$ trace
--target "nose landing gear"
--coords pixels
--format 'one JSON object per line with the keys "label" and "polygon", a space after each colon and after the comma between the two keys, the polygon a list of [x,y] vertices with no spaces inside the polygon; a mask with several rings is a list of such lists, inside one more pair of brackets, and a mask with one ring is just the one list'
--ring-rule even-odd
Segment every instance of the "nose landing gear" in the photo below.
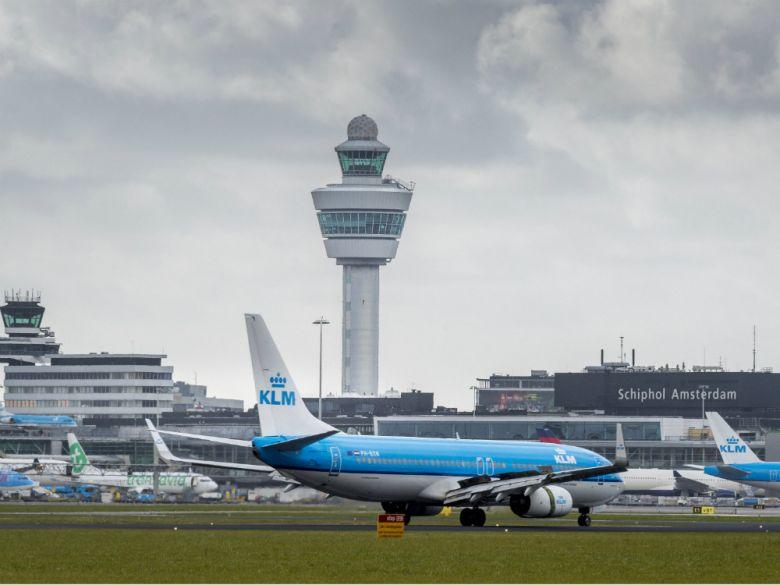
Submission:
{"label": "nose landing gear", "polygon": [[476,508],[463,508],[460,513],[460,522],[462,526],[471,526],[480,527],[484,526],[486,519],[485,511],[480,508],[474,507]]}
{"label": "nose landing gear", "polygon": [[587,507],[582,507],[584,508],[579,508],[580,515],[578,518],[578,525],[581,527],[589,527],[591,524],[591,519],[589,515],[591,509]]}

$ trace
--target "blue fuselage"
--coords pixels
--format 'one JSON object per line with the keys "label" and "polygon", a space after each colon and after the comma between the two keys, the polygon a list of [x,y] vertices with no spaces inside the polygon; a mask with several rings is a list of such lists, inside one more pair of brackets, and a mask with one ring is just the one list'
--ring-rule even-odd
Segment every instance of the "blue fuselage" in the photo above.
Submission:
{"label": "blue fuselage", "polygon": [[78,425],[73,418],[67,416],[59,415],[48,416],[44,415],[31,415],[9,414],[3,417],[2,422],[22,426],[56,426],[75,427]]}
{"label": "blue fuselage", "polygon": [[[377,481],[385,480],[399,486],[405,497],[410,493],[405,484],[415,483],[415,489],[448,478],[454,481],[477,476],[498,476],[503,474],[533,471],[544,473],[611,464],[608,460],[593,452],[573,446],[534,442],[478,440],[435,439],[354,435],[340,433],[311,444],[297,451],[280,451],[269,446],[294,437],[256,437],[253,441],[254,450],[262,461],[312,487],[341,495],[355,489],[354,499],[387,499],[392,490],[374,488]],[[594,488],[608,484],[613,498],[622,487],[622,481],[617,474],[589,478],[585,481]],[[339,483],[336,478],[346,478]]]}
{"label": "blue fuselage", "polygon": [[715,466],[706,466],[703,470],[709,475],[729,479],[744,484],[771,490],[776,492],[780,490],[780,462],[755,462],[751,463],[744,463]]}
{"label": "blue fuselage", "polygon": [[36,484],[24,474],[11,470],[0,470],[0,491],[9,491],[33,487]]}

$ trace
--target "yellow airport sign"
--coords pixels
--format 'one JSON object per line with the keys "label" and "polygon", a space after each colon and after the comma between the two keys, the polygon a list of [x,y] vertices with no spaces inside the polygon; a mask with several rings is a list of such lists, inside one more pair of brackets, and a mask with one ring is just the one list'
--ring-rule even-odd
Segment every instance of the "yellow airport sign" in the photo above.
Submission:
{"label": "yellow airport sign", "polygon": [[692,510],[694,514],[715,514],[715,506],[693,506]]}
{"label": "yellow airport sign", "polygon": [[405,521],[404,514],[379,514],[377,517],[377,538],[395,538],[402,537],[404,533]]}

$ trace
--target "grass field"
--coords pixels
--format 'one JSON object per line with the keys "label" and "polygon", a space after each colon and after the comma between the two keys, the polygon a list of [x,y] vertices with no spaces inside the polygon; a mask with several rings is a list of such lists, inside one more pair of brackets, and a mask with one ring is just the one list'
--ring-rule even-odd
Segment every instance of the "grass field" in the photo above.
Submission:
{"label": "grass field", "polygon": [[378,582],[582,582],[623,583],[646,582],[676,583],[681,582],[741,582],[770,583],[780,581],[780,565],[777,560],[780,540],[778,533],[723,534],[551,533],[411,533],[399,540],[379,540],[370,532],[362,533],[161,531],[101,530],[87,528],[76,530],[0,530],[0,549],[6,553],[0,567],[0,582],[65,582],[145,583],[158,582]]}
{"label": "grass field", "polygon": [[[412,530],[399,540],[378,540],[372,530],[355,532],[335,529],[318,532],[295,530],[296,524],[373,525],[378,505],[170,505],[0,504],[0,582],[208,583],[213,582],[457,582],[631,582],[780,582],[780,563],[776,559],[780,544],[780,532],[705,533],[683,532],[648,533],[626,532],[542,532],[512,527],[576,524],[576,516],[552,519],[520,519],[503,507],[488,511],[488,521],[510,530],[437,532]],[[668,524],[691,521],[691,515],[617,514],[594,514],[594,525],[626,526]],[[780,516],[753,518],[742,516],[697,517],[696,522],[779,522]],[[290,531],[211,529],[211,525],[288,524]],[[415,526],[458,524],[457,513],[412,519]],[[52,529],[23,529],[10,526],[57,525]],[[64,524],[78,526],[71,529],[58,528]]]}

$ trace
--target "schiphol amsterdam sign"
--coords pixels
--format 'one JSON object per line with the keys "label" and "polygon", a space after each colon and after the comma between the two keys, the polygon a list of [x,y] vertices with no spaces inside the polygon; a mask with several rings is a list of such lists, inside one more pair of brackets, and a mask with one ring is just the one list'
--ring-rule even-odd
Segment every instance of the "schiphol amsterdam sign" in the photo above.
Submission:
{"label": "schiphol amsterdam sign", "polygon": [[710,401],[716,400],[721,401],[737,401],[737,390],[732,390],[701,388],[686,390],[681,390],[677,388],[668,388],[664,387],[657,389],[649,388],[630,388],[617,388],[617,399],[620,401],[638,401],[642,403],[649,401],[699,401],[703,400]]}

